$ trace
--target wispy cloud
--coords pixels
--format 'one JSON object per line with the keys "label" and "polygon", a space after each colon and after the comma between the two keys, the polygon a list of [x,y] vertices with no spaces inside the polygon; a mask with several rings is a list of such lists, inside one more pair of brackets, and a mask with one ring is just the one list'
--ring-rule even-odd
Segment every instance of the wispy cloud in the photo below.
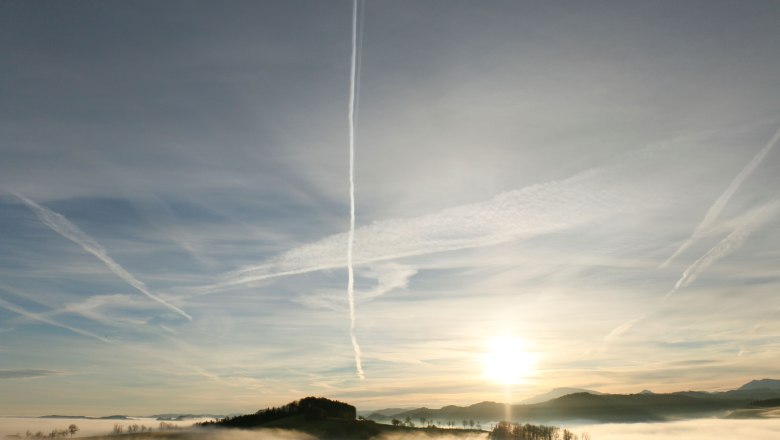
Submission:
{"label": "wispy cloud", "polygon": [[11,193],[31,209],[41,220],[48,227],[62,236],[79,245],[82,249],[98,258],[109,270],[132,287],[144,295],[170,309],[189,320],[193,320],[191,316],[176,306],[151,293],[144,283],[139,280],[110,257],[102,246],[62,215],[42,206],[20,194],[12,191]]}
{"label": "wispy cloud", "polygon": [[136,295],[118,294],[109,294],[107,295],[96,295],[88,297],[80,301],[67,304],[59,309],[51,311],[51,315],[56,315],[68,313],[73,313],[100,323],[105,325],[114,326],[123,325],[142,326],[147,324],[148,319],[136,318],[109,313],[106,309],[113,308],[138,309],[147,308],[149,303]]}
{"label": "wispy cloud", "polygon": [[627,321],[618,326],[605,336],[603,341],[605,345],[612,341],[615,338],[623,334],[629,330],[646,317],[643,315]]}
{"label": "wispy cloud", "polygon": [[[415,218],[379,221],[357,229],[355,233],[354,263],[361,264],[448,251],[489,246],[564,230],[588,223],[607,215],[619,215],[630,207],[642,202],[628,185],[616,187],[610,184],[612,168],[607,167],[583,172],[564,180],[530,186],[517,190],[501,193],[486,201],[458,206]],[[210,293],[241,285],[277,277],[344,267],[343,250],[349,238],[346,233],[332,235],[314,243],[298,247],[257,265],[248,266],[223,276],[221,282],[195,289],[196,294]]]}
{"label": "wispy cloud", "polygon": [[[411,266],[392,262],[378,262],[359,268],[356,272],[358,276],[376,280],[376,284],[371,288],[356,289],[355,298],[357,302],[364,302],[372,300],[395,290],[406,288],[411,278],[417,273],[417,269]],[[343,310],[343,291],[334,289],[320,290],[302,295],[294,299],[294,301],[307,307],[322,308],[333,310]]]}
{"label": "wispy cloud", "polygon": [[743,245],[746,239],[758,228],[774,216],[776,215],[780,207],[780,203],[776,202],[772,202],[745,214],[743,219],[733,231],[687,268],[675,285],[675,287],[663,298],[666,299],[680,289],[686,287],[695,281],[702,272],[716,261],[728,255]]}
{"label": "wispy cloud", "polygon": [[[106,309],[111,307],[125,309],[133,309],[150,308],[149,302],[136,295],[124,294],[108,294],[106,295],[95,295],[73,302],[50,309],[44,312],[36,313],[39,317],[51,318],[65,314],[75,314],[102,324],[114,327],[125,324],[135,326],[147,324],[147,320],[107,313]],[[33,302],[42,307],[48,308],[52,305],[35,299],[34,296],[38,296],[40,292],[25,291],[0,281],[0,289],[9,293],[28,302]]]}
{"label": "wispy cloud", "polygon": [[39,322],[69,330],[75,333],[97,339],[108,343],[112,342],[108,339],[88,331],[57,322],[51,319],[36,313],[31,312],[9,302],[3,299],[0,299],[0,307]]}
{"label": "wispy cloud", "polygon": [[61,374],[61,372],[52,370],[40,369],[0,369],[0,380],[7,379],[17,379],[32,378],[43,377]]}
{"label": "wispy cloud", "polygon": [[700,223],[697,225],[692,234],[668,259],[661,264],[661,268],[668,266],[677,256],[683,252],[695,241],[710,228],[721,213],[727,204],[742,184],[755,170],[762,162],[773,147],[777,144],[780,139],[780,129],[778,129],[770,140],[734,178],[724,192],[720,195],[709,209]]}

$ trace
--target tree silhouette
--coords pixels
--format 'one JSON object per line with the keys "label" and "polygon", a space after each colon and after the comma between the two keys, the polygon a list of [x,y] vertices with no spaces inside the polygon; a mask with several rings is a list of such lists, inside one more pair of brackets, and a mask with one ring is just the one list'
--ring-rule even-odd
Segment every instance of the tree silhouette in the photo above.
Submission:
{"label": "tree silhouette", "polygon": [[[499,422],[492,430],[489,435],[490,440],[577,440],[577,435],[567,429],[563,429],[552,426],[524,424],[519,424],[507,422]],[[590,434],[582,433],[582,440],[591,440]]]}
{"label": "tree silhouette", "polygon": [[68,432],[70,433],[71,439],[75,433],[79,431],[79,429],[77,425],[75,424],[70,424],[68,428]]}

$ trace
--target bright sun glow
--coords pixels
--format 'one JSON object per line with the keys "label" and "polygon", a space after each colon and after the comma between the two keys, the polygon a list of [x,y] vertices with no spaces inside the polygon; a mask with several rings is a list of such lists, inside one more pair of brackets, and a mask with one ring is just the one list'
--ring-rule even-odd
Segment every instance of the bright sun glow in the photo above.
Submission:
{"label": "bright sun glow", "polygon": [[536,357],[534,354],[528,352],[526,344],[521,340],[511,337],[498,337],[489,341],[488,349],[483,357],[484,373],[487,378],[498,383],[508,385],[520,383],[526,377],[532,373],[535,365]]}

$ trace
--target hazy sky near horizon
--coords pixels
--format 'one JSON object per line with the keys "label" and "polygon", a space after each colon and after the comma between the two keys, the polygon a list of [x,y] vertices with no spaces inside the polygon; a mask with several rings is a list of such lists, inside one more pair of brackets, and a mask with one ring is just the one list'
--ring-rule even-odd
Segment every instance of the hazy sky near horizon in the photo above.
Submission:
{"label": "hazy sky near horizon", "polygon": [[[780,148],[775,145],[780,122],[780,3],[773,1],[365,1],[355,167],[357,229],[355,238],[357,332],[366,379],[357,379],[349,335],[345,263],[349,219],[347,118],[352,3],[348,1],[6,1],[0,2],[0,354],[0,414],[210,412],[248,411],[310,395],[333,397],[367,408],[520,400],[562,385],[618,392],[732,389],[752,379],[777,376],[780,354]],[[506,334],[524,341],[536,368],[509,392],[484,376],[480,359],[491,339]]]}

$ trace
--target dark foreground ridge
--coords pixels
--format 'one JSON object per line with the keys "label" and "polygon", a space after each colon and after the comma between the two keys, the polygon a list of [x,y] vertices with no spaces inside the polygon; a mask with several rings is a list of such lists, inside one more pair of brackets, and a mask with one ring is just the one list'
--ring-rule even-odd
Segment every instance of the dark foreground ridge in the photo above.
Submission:
{"label": "dark foreground ridge", "polygon": [[423,432],[427,434],[444,433],[458,435],[471,434],[485,431],[469,429],[455,430],[435,427],[415,428],[411,426],[387,425],[357,417],[356,408],[349,404],[320,397],[307,397],[279,407],[267,408],[251,414],[228,417],[213,421],[199,423],[195,425],[202,428],[263,429],[282,429],[300,431],[319,439],[328,440],[366,440],[385,433]]}
{"label": "dark foreground ridge", "polygon": [[[421,421],[421,427],[415,427],[409,418],[405,422],[395,419],[392,425],[382,424],[361,418],[356,418],[356,408],[348,404],[323,398],[308,397],[280,407],[270,408],[251,414],[225,418],[215,421],[201,423],[197,426],[206,427],[239,428],[248,429],[266,428],[291,429],[304,432],[320,439],[354,439],[367,440],[386,433],[422,433],[430,437],[440,434],[451,436],[470,435],[487,432],[480,429],[466,429],[467,423],[463,421],[463,429],[453,428],[444,428],[437,426],[430,421],[428,425]],[[566,429],[550,426],[500,422],[493,426],[489,434],[490,439],[499,440],[590,440],[590,436],[586,433],[578,435]]]}
{"label": "dark foreground ridge", "polygon": [[215,426],[241,428],[252,428],[267,425],[285,419],[293,417],[302,417],[307,421],[328,420],[355,421],[357,412],[354,406],[341,402],[319,397],[307,397],[279,407],[274,407],[260,410],[253,414],[242,415],[224,418],[214,421],[198,423],[199,426]]}
{"label": "dark foreground ridge", "polygon": [[[86,440],[217,440],[242,439],[248,437],[232,436],[238,431],[258,434],[265,431],[263,438],[288,438],[282,431],[305,433],[318,440],[372,440],[384,434],[415,435],[423,439],[434,439],[439,435],[446,435],[449,440],[456,438],[473,439],[475,434],[491,440],[590,440],[588,433],[576,434],[570,430],[551,426],[500,422],[491,425],[491,431],[484,431],[477,422],[477,429],[473,429],[474,421],[462,421],[463,429],[450,424],[446,428],[441,426],[441,422],[422,419],[418,428],[408,417],[403,422],[395,418],[391,424],[382,424],[357,416],[356,408],[346,403],[319,397],[307,397],[282,406],[264,409],[251,414],[226,417],[206,422],[197,423],[190,429],[182,429],[170,423],[161,422],[159,431],[133,425],[133,429],[122,430],[120,425],[115,425],[113,434],[81,439]],[[71,425],[71,429],[58,431],[56,436],[35,435],[33,439],[53,439],[64,437],[79,430],[76,425]],[[17,435],[6,436],[8,440],[19,440],[24,437]]]}

